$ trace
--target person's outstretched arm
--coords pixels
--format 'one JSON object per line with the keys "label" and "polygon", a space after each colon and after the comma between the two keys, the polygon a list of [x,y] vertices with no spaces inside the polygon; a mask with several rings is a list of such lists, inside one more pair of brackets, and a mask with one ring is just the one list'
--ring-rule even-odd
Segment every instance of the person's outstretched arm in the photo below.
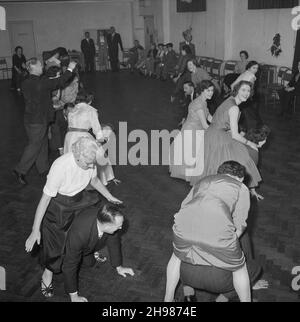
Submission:
{"label": "person's outstretched arm", "polygon": [[164,302],[171,302],[174,300],[175,292],[177,286],[180,278],[180,270],[181,262],[179,258],[173,253],[171,257],[167,266],[166,287],[165,293]]}

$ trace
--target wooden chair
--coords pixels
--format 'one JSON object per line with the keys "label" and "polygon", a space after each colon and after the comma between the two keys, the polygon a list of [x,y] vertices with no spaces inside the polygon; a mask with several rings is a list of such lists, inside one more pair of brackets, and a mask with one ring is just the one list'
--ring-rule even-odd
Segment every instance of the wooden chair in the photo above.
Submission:
{"label": "wooden chair", "polygon": [[226,61],[224,62],[224,66],[222,74],[224,74],[221,76],[225,77],[227,74],[234,73],[235,73],[235,68],[237,61],[231,60],[230,61]]}
{"label": "wooden chair", "polygon": [[11,78],[9,77],[9,73],[11,70],[12,69],[8,67],[7,63],[5,58],[0,58],[0,71],[2,74],[2,79],[7,79]]}
{"label": "wooden chair", "polygon": [[223,61],[218,59],[214,59],[211,64],[210,69],[210,73],[211,77],[219,82],[221,81],[221,70],[223,62]]}
{"label": "wooden chair", "polygon": [[259,82],[259,86],[258,89],[259,93],[263,95],[264,99],[265,107],[268,103],[269,95],[268,91],[268,87],[269,85],[274,83],[275,81],[277,66],[264,64],[260,66],[258,82]]}
{"label": "wooden chair", "polygon": [[283,66],[279,68],[279,69],[275,76],[275,81],[272,83],[268,84],[267,89],[267,97],[271,97],[271,98],[273,102],[273,106],[275,105],[276,101],[277,99],[278,101],[278,94],[284,87],[284,80],[286,72],[290,68]]}

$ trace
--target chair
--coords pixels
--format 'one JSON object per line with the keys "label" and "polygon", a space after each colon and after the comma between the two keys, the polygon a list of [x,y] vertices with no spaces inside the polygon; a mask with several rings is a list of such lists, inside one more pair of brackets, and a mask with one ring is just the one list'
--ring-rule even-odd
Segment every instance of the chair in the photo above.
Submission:
{"label": "chair", "polygon": [[211,76],[212,72],[211,70],[214,59],[215,58],[208,57],[206,61],[205,60],[205,64],[204,68]]}
{"label": "chair", "polygon": [[[11,70],[11,68],[8,68],[8,66],[5,58],[0,58],[0,72],[2,72],[2,79],[9,79],[9,73]],[[6,78],[5,76],[6,74]]]}
{"label": "chair", "polygon": [[221,70],[223,62],[223,61],[218,59],[214,59],[211,64],[210,69],[211,69],[210,71],[211,77],[219,82],[221,81]]}
{"label": "chair", "polygon": [[259,75],[258,79],[259,87],[258,86],[259,93],[264,95],[264,99],[265,105],[267,105],[269,96],[268,95],[268,87],[269,85],[274,83],[275,81],[277,66],[264,64],[266,65],[261,65],[260,72],[259,70]]}
{"label": "chair", "polygon": [[204,56],[200,56],[198,60],[197,61],[199,65],[199,67],[200,67],[206,70],[206,65],[209,58]]}
{"label": "chair", "polygon": [[278,73],[276,73],[274,82],[267,85],[267,97],[271,97],[273,101],[273,107],[275,104],[277,98],[278,100],[278,92],[282,90],[284,87],[284,80],[286,72],[290,68],[286,67],[283,66],[279,68]]}
{"label": "chair", "polygon": [[[288,68],[287,68],[284,74],[283,81],[284,86],[287,86],[292,79],[293,73],[292,69]],[[297,94],[294,98],[294,101],[292,102],[293,106],[294,114],[296,111],[296,107],[300,102],[300,96],[298,95]]]}
{"label": "chair", "polygon": [[235,68],[237,61],[231,60],[229,61],[225,61],[224,67],[223,70],[223,76],[224,78],[227,74],[234,73],[235,73]]}

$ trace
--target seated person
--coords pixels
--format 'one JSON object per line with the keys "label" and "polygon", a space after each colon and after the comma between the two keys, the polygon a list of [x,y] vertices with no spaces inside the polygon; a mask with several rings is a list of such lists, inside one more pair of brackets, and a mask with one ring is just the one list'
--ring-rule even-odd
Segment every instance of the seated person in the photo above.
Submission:
{"label": "seated person", "polygon": [[130,70],[132,73],[136,65],[139,60],[139,54],[138,50],[144,50],[144,49],[140,44],[138,40],[136,40],[134,41],[134,45],[129,51],[129,58],[126,64],[130,69]]}
{"label": "seated person", "polygon": [[155,72],[156,76],[157,79],[161,79],[164,66],[165,62],[165,58],[168,52],[167,46],[162,44],[162,51],[159,51],[158,54],[158,60],[156,64]]}
{"label": "seated person", "polygon": [[152,77],[155,73],[155,64],[157,60],[158,51],[155,43],[152,43],[151,46],[150,50],[148,52],[147,57],[145,63],[145,71],[144,69],[145,76],[147,76]]}
{"label": "seated person", "polygon": [[62,267],[64,278],[66,291],[70,296],[72,302],[87,302],[87,299],[78,295],[78,275],[81,264],[91,267],[96,263],[94,252],[99,250],[107,245],[109,253],[111,264],[116,270],[118,274],[124,277],[128,274],[134,276],[133,270],[122,266],[122,257],[120,237],[117,230],[121,230],[124,221],[124,217],[118,206],[106,204],[105,205],[92,207],[83,211],[75,218],[67,235],[66,242],[65,255]]}
{"label": "seated person", "polygon": [[239,75],[245,72],[246,71],[246,67],[248,63],[249,55],[247,51],[243,50],[240,52],[240,56],[241,60],[237,62],[236,66],[235,67],[235,73]]}
{"label": "seated person", "polygon": [[169,76],[175,74],[175,68],[177,64],[178,60],[177,56],[173,48],[173,44],[172,43],[168,43],[166,46],[167,48],[167,52],[165,56],[164,56],[162,72],[161,78],[162,80],[166,80],[168,77]]}
{"label": "seated person", "polygon": [[174,301],[174,293],[180,277],[180,262],[190,264],[197,273],[191,273],[192,278],[184,283],[192,287],[199,287],[203,290],[214,293],[222,293],[233,290],[223,288],[223,279],[230,277],[229,281],[237,293],[240,301],[251,302],[250,282],[248,268],[252,278],[253,274],[252,268],[247,261],[241,248],[239,239],[245,232],[247,226],[246,222],[250,205],[250,197],[248,188],[243,183],[245,172],[245,167],[234,161],[223,162],[218,170],[218,174],[204,178],[193,188],[182,204],[180,210],[175,216],[173,231],[173,254],[168,264],[165,302]]}
{"label": "seated person", "polygon": [[175,68],[176,73],[174,76],[173,81],[176,83],[184,72],[185,72],[187,67],[187,63],[191,58],[192,60],[192,53],[190,47],[186,45],[184,45],[181,50],[181,54],[179,58],[178,63]]}
{"label": "seated person", "polygon": [[287,86],[279,93],[281,105],[281,110],[280,115],[282,116],[289,113],[291,109],[291,104],[295,98],[295,97],[300,96],[300,60],[298,63],[298,69],[293,75],[291,80]]}

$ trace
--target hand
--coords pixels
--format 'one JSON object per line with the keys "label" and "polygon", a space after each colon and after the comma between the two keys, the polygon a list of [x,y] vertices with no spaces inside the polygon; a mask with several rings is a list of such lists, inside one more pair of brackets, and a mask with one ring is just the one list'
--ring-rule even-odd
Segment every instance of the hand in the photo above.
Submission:
{"label": "hand", "polygon": [[127,276],[126,274],[133,276],[134,276],[134,271],[130,268],[128,268],[120,266],[116,268],[117,271],[119,275],[120,275],[126,278]]}
{"label": "hand", "polygon": [[108,197],[108,201],[114,204],[123,204],[123,201],[120,200],[112,196],[109,198]]}
{"label": "hand", "polygon": [[38,231],[32,231],[32,232],[26,241],[25,246],[26,253],[27,252],[31,252],[32,249],[36,241],[39,246],[40,244],[41,235],[39,229]]}
{"label": "hand", "polygon": [[266,138],[264,141],[260,141],[258,144],[258,148],[261,148],[266,142]]}
{"label": "hand", "polygon": [[258,145],[250,141],[246,144],[249,146],[253,149],[257,151],[258,151]]}
{"label": "hand", "polygon": [[257,193],[255,189],[252,189],[250,190],[251,196],[255,197],[258,202],[265,199],[264,198],[262,195],[261,195]]}
{"label": "hand", "polygon": [[72,61],[71,61],[68,66],[68,68],[72,70],[72,72],[75,68],[77,64],[76,62]]}
{"label": "hand", "polygon": [[88,302],[88,300],[84,297],[78,296],[78,294],[74,295],[70,295],[71,299],[71,302]]}

